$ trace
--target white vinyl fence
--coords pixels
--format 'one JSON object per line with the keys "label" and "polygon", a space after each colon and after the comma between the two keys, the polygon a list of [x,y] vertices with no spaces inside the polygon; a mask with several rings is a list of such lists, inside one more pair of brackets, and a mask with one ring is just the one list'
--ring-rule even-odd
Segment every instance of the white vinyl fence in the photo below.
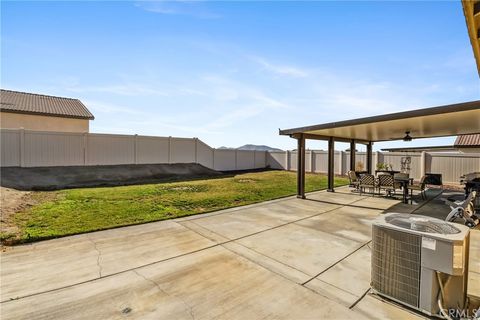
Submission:
{"label": "white vinyl fence", "polygon": [[[270,152],[212,148],[197,138],[155,137],[151,136],[78,133],[49,132],[1,129],[1,167],[79,166],[90,165],[196,163],[215,170],[224,171],[256,169],[268,167],[285,170],[296,170],[297,165],[296,151],[280,151]],[[418,180],[424,173],[441,173],[445,183],[458,183],[461,175],[471,172],[480,171],[480,154],[444,153],[413,153],[373,152],[372,170],[375,170],[377,163],[390,163],[394,170],[400,170],[402,157],[411,157],[410,176]],[[328,156],[326,151],[306,150],[306,172],[326,173]],[[335,151],[335,174],[345,175],[350,167],[349,152]],[[357,152],[355,161],[366,166],[366,152]]]}
{"label": "white vinyl fence", "polygon": [[64,166],[105,165],[132,164],[197,163],[209,168],[221,171],[243,170],[267,167],[265,151],[249,151],[229,149],[214,149],[196,138],[156,137],[151,136],[53,132],[46,132],[22,130],[13,130],[1,129],[1,167],[31,167]]}
{"label": "white vinyl fence", "polygon": [[[411,161],[409,173],[411,177],[418,180],[426,173],[440,173],[444,183],[459,183],[459,177],[466,173],[480,171],[480,154],[448,153],[427,153],[373,152],[372,170],[375,171],[377,163],[386,163],[392,165],[393,170],[401,170],[401,161],[403,157],[410,157]],[[271,168],[296,171],[297,167],[297,156],[295,151],[276,151],[267,153],[267,163]],[[328,155],[327,151],[322,151],[306,150],[305,165],[307,172],[323,173],[327,172]],[[349,152],[335,151],[335,158],[334,166],[335,174],[345,175],[350,167],[350,157]],[[356,152],[356,162],[366,166],[366,152]]]}

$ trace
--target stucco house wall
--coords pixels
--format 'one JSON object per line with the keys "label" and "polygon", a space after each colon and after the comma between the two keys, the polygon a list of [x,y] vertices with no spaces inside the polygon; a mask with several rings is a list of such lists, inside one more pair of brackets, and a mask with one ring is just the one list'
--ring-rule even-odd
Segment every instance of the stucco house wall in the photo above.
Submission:
{"label": "stucco house wall", "polygon": [[89,120],[87,119],[63,118],[65,117],[52,116],[36,115],[4,112],[0,112],[0,127],[3,129],[16,129],[23,128],[27,130],[44,131],[67,132],[89,132]]}

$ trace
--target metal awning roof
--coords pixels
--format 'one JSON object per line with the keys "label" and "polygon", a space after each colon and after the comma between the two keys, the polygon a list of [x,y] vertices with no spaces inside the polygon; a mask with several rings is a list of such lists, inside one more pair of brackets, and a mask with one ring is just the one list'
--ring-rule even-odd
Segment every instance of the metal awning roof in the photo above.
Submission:
{"label": "metal awning roof", "polygon": [[427,138],[480,133],[480,100],[462,103],[415,110],[356,119],[322,124],[290,129],[280,130],[280,135],[285,135],[294,136],[300,134],[304,134],[307,139],[328,139],[328,137],[333,137],[340,141],[346,141],[357,140],[358,142],[400,140],[405,136],[408,130],[412,138]]}

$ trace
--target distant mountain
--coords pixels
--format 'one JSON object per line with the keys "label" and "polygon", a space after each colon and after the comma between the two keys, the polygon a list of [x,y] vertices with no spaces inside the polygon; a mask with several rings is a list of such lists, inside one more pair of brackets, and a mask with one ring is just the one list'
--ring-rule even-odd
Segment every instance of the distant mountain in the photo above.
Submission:
{"label": "distant mountain", "polygon": [[277,148],[273,148],[265,145],[260,145],[246,144],[236,149],[239,150],[247,150],[266,151],[284,151],[282,150]]}

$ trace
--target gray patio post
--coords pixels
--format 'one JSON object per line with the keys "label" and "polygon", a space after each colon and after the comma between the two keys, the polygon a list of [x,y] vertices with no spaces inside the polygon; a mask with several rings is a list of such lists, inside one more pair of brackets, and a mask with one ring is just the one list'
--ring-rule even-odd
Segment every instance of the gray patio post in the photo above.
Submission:
{"label": "gray patio post", "polygon": [[372,172],[372,165],[373,161],[372,154],[372,149],[373,143],[370,141],[367,145],[367,159],[366,163],[367,169],[367,171],[370,175]]}
{"label": "gray patio post", "polygon": [[303,134],[300,134],[298,138],[297,139],[297,198],[305,199],[305,138]]}
{"label": "gray patio post", "polygon": [[334,138],[329,136],[328,145],[328,187],[327,191],[330,192],[334,192]]}
{"label": "gray patio post", "polygon": [[354,171],[355,170],[355,166],[356,158],[355,160],[356,154],[356,145],[355,140],[352,139],[350,143],[350,170]]}

